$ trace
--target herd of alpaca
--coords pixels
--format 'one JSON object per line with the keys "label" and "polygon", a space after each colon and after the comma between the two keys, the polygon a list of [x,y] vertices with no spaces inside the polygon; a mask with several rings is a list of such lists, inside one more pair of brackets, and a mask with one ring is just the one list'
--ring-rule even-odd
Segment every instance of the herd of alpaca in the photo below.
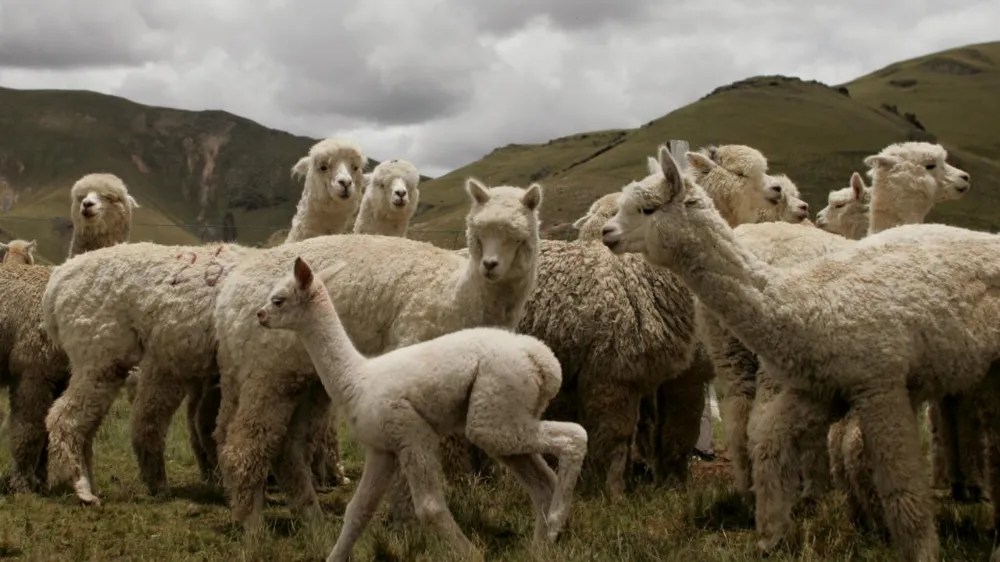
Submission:
{"label": "herd of alpaca", "polygon": [[[385,498],[392,518],[414,516],[469,560],[483,557],[448,512],[439,471],[455,483],[498,460],[522,484],[535,510],[533,544],[555,541],[566,524],[579,476],[614,497],[624,495],[630,470],[645,464],[658,482],[674,485],[687,481],[689,454],[698,436],[706,384],[719,376],[734,486],[755,508],[760,551],[771,552],[792,530],[791,510],[800,490],[810,498],[836,487],[846,492],[858,521],[888,529],[904,560],[940,560],[925,460],[920,457],[917,411],[929,401],[936,430],[934,467],[949,476],[956,496],[975,493],[977,464],[1000,453],[1000,411],[991,401],[1000,391],[1000,329],[1000,262],[991,259],[1000,246],[996,235],[923,222],[933,205],[959,199],[969,191],[969,174],[948,164],[945,149],[929,143],[896,143],[865,159],[871,186],[856,172],[847,187],[833,191],[814,224],[793,180],[770,173],[765,155],[745,145],[707,146],[697,151],[663,147],[646,161],[647,176],[596,200],[574,225],[578,241],[541,240],[539,233],[543,186],[490,186],[467,178],[466,248],[454,252],[406,238],[420,195],[417,167],[402,160],[384,161],[367,174],[364,151],[354,142],[326,138],[291,167],[305,184],[286,240],[270,249],[227,243],[174,246],[128,241],[134,200],[121,180],[107,173],[84,176],[71,187],[72,240],[67,261],[55,267],[34,265],[35,241],[16,240],[0,245],[0,380],[10,391],[10,415],[3,422],[12,450],[10,485],[15,492],[40,493],[51,483],[69,483],[82,504],[100,504],[94,485],[93,439],[123,385],[129,390],[131,441],[142,480],[152,495],[167,489],[165,450],[168,425],[186,398],[190,443],[204,481],[223,486],[234,518],[250,535],[261,531],[264,490],[269,476],[284,490],[287,503],[304,521],[321,518],[317,487],[351,484],[340,462],[338,424],[345,420],[364,452],[364,467],[328,561],[344,561]],[[1000,499],[1000,462],[988,462],[987,494]]]}

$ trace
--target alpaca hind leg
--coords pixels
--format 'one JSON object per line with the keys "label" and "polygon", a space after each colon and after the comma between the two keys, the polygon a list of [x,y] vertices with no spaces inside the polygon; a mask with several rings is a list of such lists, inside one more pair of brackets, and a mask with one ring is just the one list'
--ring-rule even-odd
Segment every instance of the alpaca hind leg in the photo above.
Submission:
{"label": "alpaca hind leg", "polygon": [[659,417],[657,431],[657,442],[655,463],[657,479],[668,486],[678,486],[683,484],[689,479],[689,456],[696,446],[701,433],[702,421],[707,395],[704,381],[686,377],[661,384],[657,392]]}
{"label": "alpaca hind leg", "polygon": [[353,496],[346,507],[341,530],[337,540],[325,562],[348,562],[354,545],[376,512],[396,471],[396,457],[391,453],[370,449],[365,452],[365,462],[362,475]]}
{"label": "alpaca hind leg", "polygon": [[92,441],[100,424],[118,393],[126,375],[126,371],[110,366],[102,368],[80,368],[75,371],[64,394],[54,402],[47,414],[45,421],[49,436],[49,451],[50,463],[61,471],[59,479],[72,481],[76,495],[86,505],[100,505],[100,500],[94,493],[93,472],[88,458],[92,449]]}
{"label": "alpaca hind leg", "polygon": [[971,392],[958,396],[958,406],[956,410],[956,441],[957,455],[956,477],[962,488],[959,501],[965,501],[976,504],[982,500],[983,482],[982,472],[984,448],[980,410],[976,395]]}
{"label": "alpaca hind leg", "polygon": [[311,456],[311,470],[317,485],[321,487],[332,486],[342,487],[350,483],[350,479],[346,477],[340,455],[339,418],[335,409],[331,408],[314,452]]}
{"label": "alpaca hind leg", "polygon": [[314,485],[308,456],[310,436],[321,435],[323,430],[328,426],[330,398],[320,389],[306,393],[306,398],[298,403],[289,423],[287,431],[281,445],[281,451],[274,464],[274,472],[279,484],[285,492],[290,506],[307,522],[318,520],[322,515]]}
{"label": "alpaca hind leg", "polygon": [[622,499],[624,491],[624,477],[630,454],[630,449],[639,418],[639,406],[642,395],[628,387],[608,384],[604,386],[589,384],[582,388],[582,404],[583,424],[590,439],[585,471],[591,478],[602,474],[606,477],[602,488],[614,499]]}
{"label": "alpaca hind leg", "polygon": [[527,490],[536,512],[536,520],[533,535],[533,543],[537,545],[546,540],[548,533],[548,524],[547,520],[558,481],[557,475],[549,466],[540,454],[526,454],[498,457],[497,460],[509,468],[521,484]]}
{"label": "alpaca hind leg", "polygon": [[799,486],[801,472],[799,463],[800,453],[805,438],[818,427],[828,423],[830,416],[830,404],[817,400],[807,393],[790,388],[782,388],[764,408],[754,407],[749,425],[749,433],[753,487],[755,494],[755,519],[757,529],[761,536],[756,547],[763,553],[771,552],[788,534],[792,526],[791,513]]}
{"label": "alpaca hind leg", "polygon": [[218,469],[218,458],[217,443],[214,436],[215,426],[221,403],[221,389],[217,379],[214,379],[205,385],[198,403],[194,421],[198,434],[205,470],[202,477],[207,483],[219,484]]}
{"label": "alpaca hind leg", "polygon": [[45,417],[54,400],[52,383],[44,377],[47,373],[25,371],[15,382],[10,391],[9,434],[11,453],[11,477],[10,484],[12,491],[19,493],[38,493],[45,487],[47,477],[46,462],[47,435],[45,423]]}
{"label": "alpaca hind leg", "polygon": [[141,478],[151,494],[156,495],[165,491],[167,482],[164,455],[167,435],[172,417],[184,400],[189,385],[170,380],[171,373],[150,366],[147,362],[143,367],[143,373],[138,382],[136,395],[131,410],[132,447],[138,461]]}
{"label": "alpaca hind leg", "polygon": [[838,420],[831,425],[828,431],[827,446],[829,450],[829,456],[832,485],[835,489],[846,490],[847,486],[846,476],[844,470],[844,463],[843,446],[845,435],[845,420]]}
{"label": "alpaca hind leg", "polygon": [[185,408],[191,450],[198,466],[200,475],[203,482],[212,482],[212,467],[208,457],[207,449],[199,423],[199,413],[206,389],[204,381],[197,381],[189,387],[187,394]]}
{"label": "alpaca hind leg", "polygon": [[937,562],[939,558],[939,545],[926,472],[920,452],[920,441],[915,410],[905,389],[901,388],[855,398],[852,403],[859,416],[864,440],[865,455],[872,472],[872,481],[882,505],[882,512],[891,535],[904,560],[916,562]]}

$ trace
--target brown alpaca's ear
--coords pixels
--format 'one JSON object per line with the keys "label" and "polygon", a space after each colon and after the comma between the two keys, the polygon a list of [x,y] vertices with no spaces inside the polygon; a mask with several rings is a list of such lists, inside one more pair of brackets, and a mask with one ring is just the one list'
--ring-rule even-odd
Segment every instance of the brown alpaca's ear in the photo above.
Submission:
{"label": "brown alpaca's ear", "polygon": [[302,291],[308,290],[311,286],[313,279],[313,272],[309,266],[301,257],[297,257],[294,264],[294,276],[297,283],[297,288]]}

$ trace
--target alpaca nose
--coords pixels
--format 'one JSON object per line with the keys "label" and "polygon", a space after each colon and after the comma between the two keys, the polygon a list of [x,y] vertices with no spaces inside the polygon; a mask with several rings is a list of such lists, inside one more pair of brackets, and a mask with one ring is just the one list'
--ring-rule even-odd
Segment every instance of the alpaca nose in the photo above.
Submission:
{"label": "alpaca nose", "polygon": [[82,204],[83,208],[90,208],[94,206],[94,202],[91,200],[84,200]]}
{"label": "alpaca nose", "polygon": [[960,175],[960,177],[961,179],[967,182],[971,179],[970,178],[969,174],[965,173],[964,173]]}
{"label": "alpaca nose", "polygon": [[497,258],[484,258],[482,261],[483,266],[487,271],[491,271],[496,268],[499,262]]}
{"label": "alpaca nose", "polygon": [[258,320],[262,320],[264,319],[266,314],[264,310],[263,311],[262,309],[257,311],[257,316]]}
{"label": "alpaca nose", "polygon": [[353,182],[350,178],[341,178],[337,180],[337,182],[341,187],[347,188],[351,186]]}
{"label": "alpaca nose", "polygon": [[805,211],[807,212],[809,208],[808,203],[803,202],[800,206],[800,210]]}
{"label": "alpaca nose", "polygon": [[604,226],[602,230],[602,236],[606,236],[611,233],[612,233],[614,229],[613,228],[612,226]]}

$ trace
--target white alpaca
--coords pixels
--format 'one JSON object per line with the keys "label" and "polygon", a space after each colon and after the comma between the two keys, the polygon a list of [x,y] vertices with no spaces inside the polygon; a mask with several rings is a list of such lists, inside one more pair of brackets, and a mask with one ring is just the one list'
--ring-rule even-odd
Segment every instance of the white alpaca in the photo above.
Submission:
{"label": "white alpaca", "polygon": [[791,223],[807,222],[809,211],[808,203],[801,199],[801,194],[796,184],[785,174],[767,175],[769,189],[778,189],[781,195],[773,208],[759,211],[757,222],[772,222],[781,221]]}
{"label": "white alpaca", "polygon": [[15,265],[33,265],[35,261],[34,255],[37,245],[35,240],[28,241],[16,239],[5,243],[0,243],[0,248],[4,253],[2,258],[0,258],[0,263]]}
{"label": "white alpaca", "polygon": [[[340,320],[326,286],[338,287],[336,275],[347,264],[342,262],[319,272],[320,283],[304,260],[296,257],[292,274],[277,283],[256,315],[262,327],[294,331],[305,348],[327,393],[344,411],[357,438],[365,449],[365,467],[358,487],[346,510],[341,534],[327,561],[346,562],[357,539],[376,511],[397,469],[406,479],[419,519],[444,537],[456,551],[468,557],[481,555],[457,526],[447,507],[440,478],[439,442],[442,436],[458,432],[511,469],[527,490],[536,510],[534,541],[555,540],[567,518],[574,487],[586,453],[587,434],[579,424],[539,420],[562,383],[560,364],[550,349],[538,339],[497,328],[468,328],[370,358],[357,351]],[[559,477],[547,466],[542,454],[558,457]]]}
{"label": "white alpaca", "polygon": [[870,221],[869,216],[869,208],[871,200],[871,188],[866,186],[860,174],[854,172],[851,177],[850,186],[829,192],[828,205],[817,213],[816,226],[822,229],[845,237],[854,240],[860,239],[867,235]]}
{"label": "white alpaca", "polygon": [[[983,381],[989,365],[1000,357],[1000,333],[995,329],[1000,301],[1000,236],[940,225],[905,225],[873,235],[846,249],[785,270],[767,265],[739,244],[702,189],[682,177],[665,146],[660,151],[664,177],[626,188],[619,201],[619,213],[603,228],[604,242],[614,253],[643,253],[650,261],[673,270],[746,346],[757,353],[766,369],[783,387],[761,424],[753,456],[757,529],[763,534],[757,548],[769,553],[789,531],[791,508],[797,484],[796,464],[803,438],[830,419],[837,396],[846,400],[859,417],[875,483],[895,544],[908,562],[931,562],[939,560],[939,547],[927,479],[923,477],[919,435],[914,410],[915,402],[936,395],[967,390]],[[871,157],[880,167],[889,161]]]}
{"label": "white alpaca", "polygon": [[318,236],[342,233],[359,208],[359,190],[364,182],[363,168],[366,162],[363,152],[358,145],[350,141],[338,139],[325,139],[312,146],[307,156],[301,158],[292,168],[292,177],[301,176],[305,178],[304,188],[285,243],[294,242]]}
{"label": "white alpaca", "polygon": [[420,177],[416,167],[409,162],[402,160],[391,160],[380,163],[371,173],[365,175],[366,186],[353,230],[354,233],[405,237],[411,219],[416,211],[419,201],[419,185]]}

